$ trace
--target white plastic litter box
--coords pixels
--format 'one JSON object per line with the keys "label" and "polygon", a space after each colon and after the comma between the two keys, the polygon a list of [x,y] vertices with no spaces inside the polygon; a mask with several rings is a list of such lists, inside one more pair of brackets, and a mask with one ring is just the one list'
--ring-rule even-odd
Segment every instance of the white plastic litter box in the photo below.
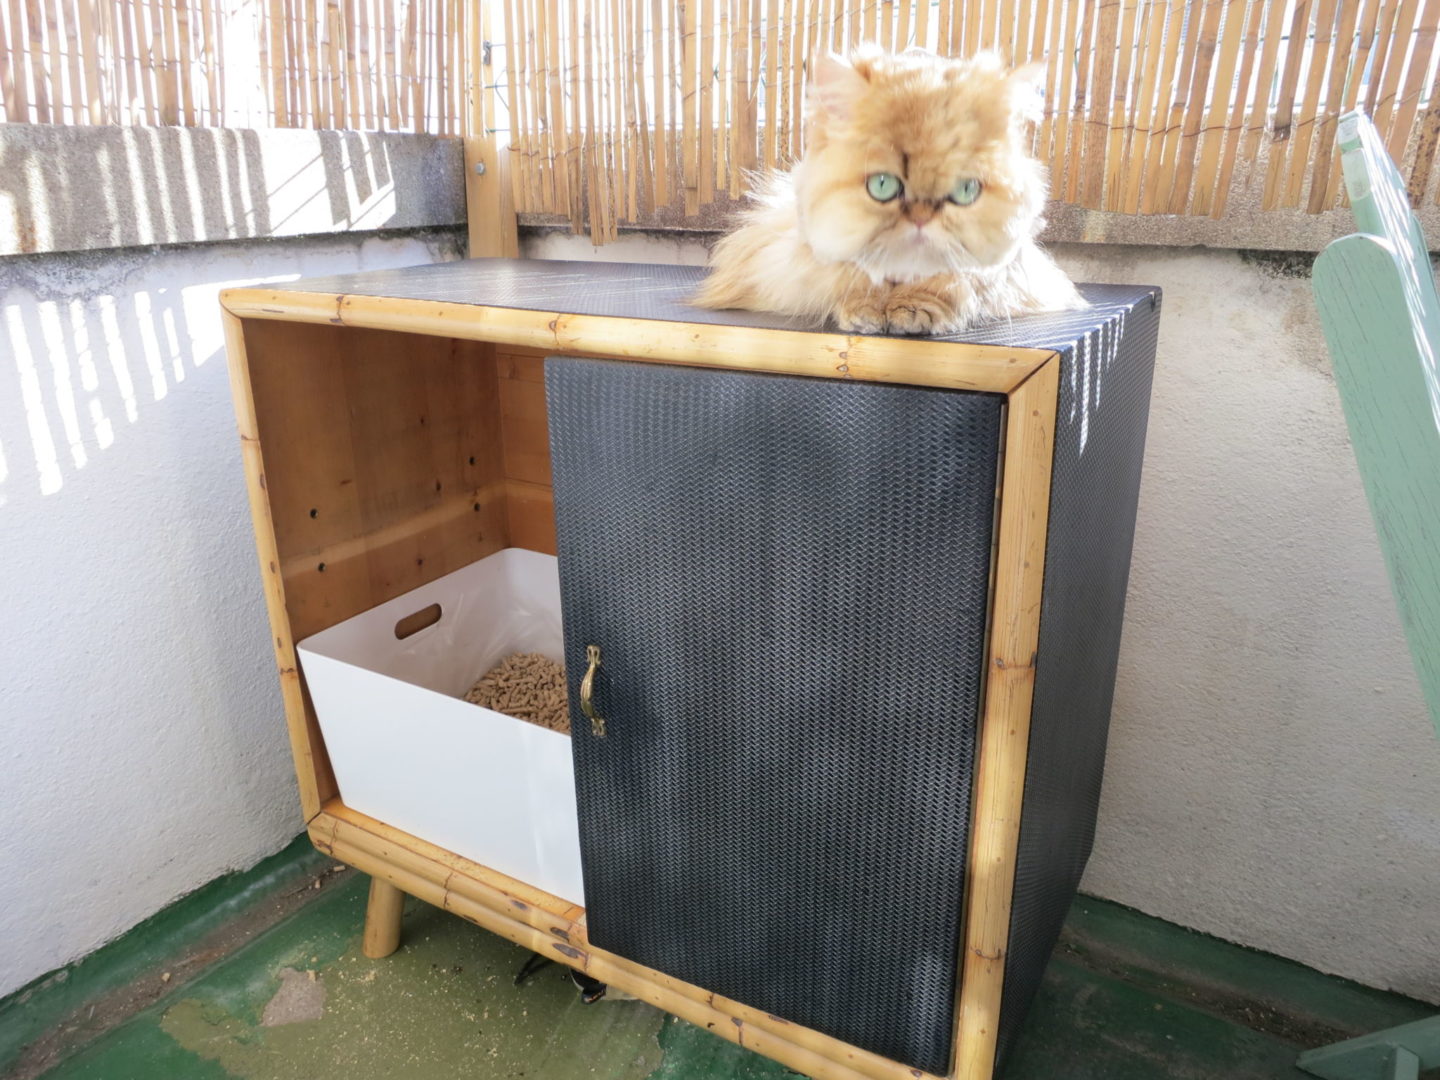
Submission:
{"label": "white plastic litter box", "polygon": [[[298,642],[297,649],[342,798],[349,807],[517,879],[584,906],[570,737],[464,701],[463,695],[481,675],[512,653],[539,653],[558,663],[564,660],[557,558],[510,547]],[[401,638],[396,624],[438,604],[439,620]]]}

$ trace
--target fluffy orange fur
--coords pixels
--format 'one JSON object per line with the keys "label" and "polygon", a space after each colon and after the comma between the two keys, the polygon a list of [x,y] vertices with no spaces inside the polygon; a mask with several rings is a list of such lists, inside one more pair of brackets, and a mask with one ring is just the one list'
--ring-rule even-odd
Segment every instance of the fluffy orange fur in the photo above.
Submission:
{"label": "fluffy orange fur", "polygon": [[[1026,130],[1038,98],[1034,71],[1008,71],[994,55],[952,61],[916,51],[896,56],[862,49],[846,62],[831,56],[820,62],[808,88],[805,156],[791,171],[762,177],[738,229],[722,239],[711,253],[711,272],[693,300],[698,306],[779,312],[819,323],[831,318],[845,331],[868,333],[947,334],[972,324],[1022,313],[1084,306],[1071,281],[1035,243],[1047,190],[1044,170],[1026,151]],[[878,173],[899,181],[900,193],[881,201],[866,187]],[[979,181],[979,194],[967,205],[956,199],[957,185]]]}

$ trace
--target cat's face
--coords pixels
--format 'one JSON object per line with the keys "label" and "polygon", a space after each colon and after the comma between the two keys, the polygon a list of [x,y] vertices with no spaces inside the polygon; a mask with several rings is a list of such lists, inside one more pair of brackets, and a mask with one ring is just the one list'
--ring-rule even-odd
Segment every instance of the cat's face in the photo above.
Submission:
{"label": "cat's face", "polygon": [[1024,151],[1024,122],[1037,97],[1030,72],[1008,73],[992,55],[956,62],[917,52],[898,56],[859,52],[848,64],[830,57],[821,61],[811,81],[806,155],[795,171],[796,196],[806,240],[822,260],[857,263],[875,280],[906,280],[1003,263],[1038,230],[1046,192],[1043,169]]}

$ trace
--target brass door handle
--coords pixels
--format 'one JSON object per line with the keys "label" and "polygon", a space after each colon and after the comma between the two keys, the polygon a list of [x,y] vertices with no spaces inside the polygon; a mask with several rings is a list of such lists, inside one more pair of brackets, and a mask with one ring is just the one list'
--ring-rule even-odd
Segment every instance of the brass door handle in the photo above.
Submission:
{"label": "brass door handle", "polygon": [[580,705],[582,713],[591,721],[592,735],[603,738],[606,733],[606,721],[595,712],[593,700],[594,677],[601,664],[599,647],[593,644],[587,646],[588,669],[582,680],[580,688]]}

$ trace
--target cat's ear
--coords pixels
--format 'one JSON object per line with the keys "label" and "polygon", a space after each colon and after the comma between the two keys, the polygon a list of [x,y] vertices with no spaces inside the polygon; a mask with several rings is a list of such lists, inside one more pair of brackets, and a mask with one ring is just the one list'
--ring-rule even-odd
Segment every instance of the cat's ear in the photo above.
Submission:
{"label": "cat's ear", "polygon": [[814,107],[834,119],[845,120],[851,116],[855,104],[868,88],[868,81],[856,68],[839,57],[832,54],[826,54],[818,60],[811,82],[810,95]]}
{"label": "cat's ear", "polygon": [[1006,83],[1012,111],[1020,120],[1037,122],[1043,117],[1048,65],[1045,61],[1032,61],[1016,68],[1007,76]]}

